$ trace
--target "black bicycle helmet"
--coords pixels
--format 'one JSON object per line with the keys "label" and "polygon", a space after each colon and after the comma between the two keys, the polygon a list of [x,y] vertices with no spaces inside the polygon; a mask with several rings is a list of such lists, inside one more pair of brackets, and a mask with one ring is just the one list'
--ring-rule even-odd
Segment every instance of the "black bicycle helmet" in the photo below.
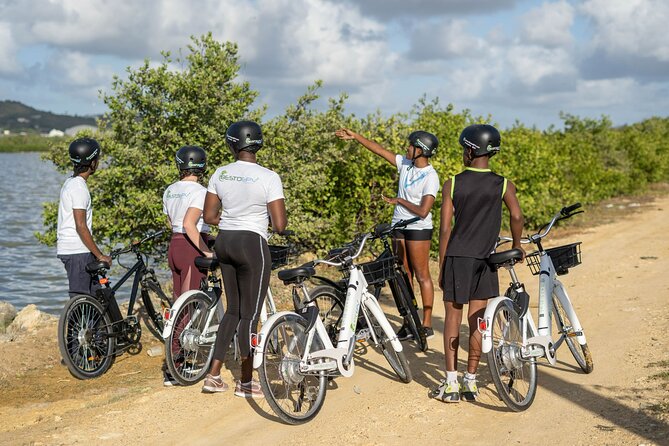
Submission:
{"label": "black bicycle helmet", "polygon": [[179,170],[195,170],[204,171],[206,167],[206,153],[204,149],[198,146],[182,146],[176,153],[176,163]]}
{"label": "black bicycle helmet", "polygon": [[467,127],[463,130],[459,138],[459,142],[463,149],[472,149],[473,157],[478,157],[488,155],[490,158],[500,151],[501,139],[500,134],[496,128],[490,125],[484,124],[475,124]]}
{"label": "black bicycle helmet", "polygon": [[255,153],[263,146],[263,137],[261,129],[259,125],[252,121],[239,121],[230,125],[226,132],[226,141],[231,151],[236,154],[243,150]]}
{"label": "black bicycle helmet", "polygon": [[69,148],[69,157],[74,164],[78,166],[89,166],[99,157],[101,150],[99,144],[95,139],[89,138],[78,138],[70,143]]}
{"label": "black bicycle helmet", "polygon": [[422,155],[428,158],[432,157],[436,151],[438,144],[438,138],[434,135],[428,132],[424,131],[414,131],[409,135],[408,139],[410,144],[414,147],[422,149]]}

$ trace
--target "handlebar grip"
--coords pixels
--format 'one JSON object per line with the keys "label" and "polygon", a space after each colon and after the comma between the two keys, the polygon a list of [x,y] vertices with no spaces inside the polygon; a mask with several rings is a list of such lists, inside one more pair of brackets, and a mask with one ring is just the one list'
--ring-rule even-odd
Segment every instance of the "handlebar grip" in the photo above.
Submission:
{"label": "handlebar grip", "polygon": [[405,227],[411,224],[420,220],[420,217],[412,217],[414,218],[399,221],[395,226],[396,227]]}
{"label": "handlebar grip", "polygon": [[277,233],[280,234],[278,235],[289,237],[287,236],[292,236],[294,235],[294,231],[292,230],[286,229]]}
{"label": "handlebar grip", "polygon": [[581,203],[576,203],[572,205],[567,207],[562,208],[561,212],[560,210],[561,215],[566,216],[567,216],[573,212],[575,210],[581,207]]}

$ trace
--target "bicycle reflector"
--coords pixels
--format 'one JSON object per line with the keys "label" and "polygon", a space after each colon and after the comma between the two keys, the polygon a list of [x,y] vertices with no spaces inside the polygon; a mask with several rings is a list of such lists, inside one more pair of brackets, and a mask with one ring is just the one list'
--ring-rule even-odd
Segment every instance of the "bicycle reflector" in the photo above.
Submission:
{"label": "bicycle reflector", "polygon": [[261,336],[262,335],[253,333],[251,336],[251,346],[252,348],[256,348],[260,343],[261,339]]}
{"label": "bicycle reflector", "polygon": [[99,283],[102,285],[104,285],[108,283],[109,281],[109,279],[105,277],[103,277],[99,279]]}
{"label": "bicycle reflector", "polygon": [[487,329],[488,325],[487,320],[479,317],[477,321],[478,323],[478,330],[481,332],[485,332]]}

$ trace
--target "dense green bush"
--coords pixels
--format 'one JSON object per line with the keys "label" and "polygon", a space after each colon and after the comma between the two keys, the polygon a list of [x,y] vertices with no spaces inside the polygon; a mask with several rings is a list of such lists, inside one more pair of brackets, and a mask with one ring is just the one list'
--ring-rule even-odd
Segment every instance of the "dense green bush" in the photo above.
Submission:
{"label": "dense green bush", "polygon": [[[152,229],[166,226],[161,200],[164,188],[178,177],[173,155],[182,144],[198,144],[208,149],[210,174],[219,165],[233,160],[225,145],[224,131],[231,122],[244,118],[262,121],[264,109],[251,109],[257,94],[248,83],[238,81],[237,47],[233,44],[216,42],[209,34],[193,40],[185,57],[173,60],[167,52],[161,65],[146,64],[135,70],[128,70],[128,80],[114,79],[112,93],[102,98],[110,109],[100,123],[100,129],[111,129],[97,135],[103,147],[103,168],[89,180],[95,207],[95,236],[109,245],[125,243]],[[312,107],[321,85],[318,81],[280,115],[262,122],[266,145],[258,154],[259,163],[277,171],[283,179],[290,227],[295,230],[305,250],[320,250],[348,240],[357,232],[369,229],[376,223],[389,220],[393,209],[380,198],[382,194],[394,196],[397,188],[397,170],[356,143],[342,141],[334,137],[334,131],[344,125],[400,154],[405,152],[409,132],[420,128],[436,134],[441,143],[432,161],[443,182],[462,169],[462,152],[457,139],[463,127],[476,122],[494,122],[492,117],[472,116],[469,111],[455,112],[452,105],[442,106],[439,101],[422,98],[410,112],[387,116],[378,111],[361,118],[345,112],[346,95],[331,99],[323,112]],[[614,128],[608,118],[592,119],[563,114],[564,129],[550,128],[544,131],[518,124],[502,130],[502,152],[491,160],[491,168],[515,182],[528,227],[532,229],[562,206],[577,201],[588,204],[618,194],[636,192],[653,182],[669,180],[669,118],[654,118],[632,125]],[[57,203],[45,203],[45,233],[37,235],[44,243],[54,243]],[[66,142],[55,145],[46,157],[63,170],[69,169]],[[439,195],[434,208],[435,225],[439,226]]]}

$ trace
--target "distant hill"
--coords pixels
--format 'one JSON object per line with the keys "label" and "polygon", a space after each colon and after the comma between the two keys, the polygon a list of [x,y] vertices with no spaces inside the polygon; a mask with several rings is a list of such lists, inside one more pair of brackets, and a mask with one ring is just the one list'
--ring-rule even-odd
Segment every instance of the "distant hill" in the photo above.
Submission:
{"label": "distant hill", "polygon": [[56,129],[64,131],[68,128],[79,125],[90,125],[95,126],[96,122],[94,117],[90,117],[63,115],[38,110],[16,101],[5,100],[0,102],[0,130],[9,130],[13,132],[25,131],[41,133],[47,133],[52,129]]}

